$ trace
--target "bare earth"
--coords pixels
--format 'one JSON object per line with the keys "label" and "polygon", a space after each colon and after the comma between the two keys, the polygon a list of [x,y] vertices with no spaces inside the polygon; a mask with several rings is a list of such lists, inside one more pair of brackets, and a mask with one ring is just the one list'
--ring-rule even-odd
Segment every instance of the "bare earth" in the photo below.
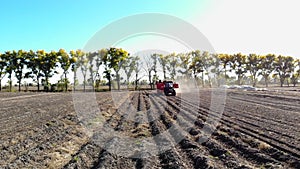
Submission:
{"label": "bare earth", "polygon": [[[88,124],[80,118],[74,108],[72,93],[0,93],[0,168],[246,168],[300,168],[300,91],[241,91],[227,90],[225,107],[223,115],[210,108],[218,105],[214,102],[213,89],[210,90],[200,90],[198,99],[189,99],[188,94],[166,97],[150,91],[128,92],[118,98],[119,104],[113,99],[111,93],[96,93],[97,102],[100,113],[104,119],[93,118],[93,121]],[[95,139],[97,132],[90,136],[85,127],[100,124],[139,141],[156,136],[164,135],[163,140],[155,139],[155,147],[162,148],[166,145],[173,145],[158,154],[145,158],[137,158],[137,156],[123,156],[114,153],[102,145],[114,145],[113,141],[117,139],[113,137],[99,145]],[[179,128],[185,123],[190,123],[190,127],[184,132]],[[215,131],[212,124],[208,123],[208,118],[218,122]],[[201,141],[210,129],[213,133],[207,140]],[[174,142],[181,133],[181,139]],[[217,97],[225,97],[217,92]],[[121,110],[128,113],[121,113],[117,110]],[[123,142],[118,142],[122,148]],[[147,148],[142,152],[147,154]],[[133,148],[131,152],[138,151]],[[128,106],[128,100],[132,107]],[[196,94],[190,92],[191,96]]]}

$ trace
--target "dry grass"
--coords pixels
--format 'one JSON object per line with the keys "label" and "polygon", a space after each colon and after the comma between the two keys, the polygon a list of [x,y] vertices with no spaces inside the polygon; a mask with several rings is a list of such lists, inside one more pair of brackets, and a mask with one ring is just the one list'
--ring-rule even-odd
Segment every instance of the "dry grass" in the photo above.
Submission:
{"label": "dry grass", "polygon": [[258,149],[261,150],[266,150],[270,148],[271,146],[268,144],[264,142],[260,142],[258,146]]}

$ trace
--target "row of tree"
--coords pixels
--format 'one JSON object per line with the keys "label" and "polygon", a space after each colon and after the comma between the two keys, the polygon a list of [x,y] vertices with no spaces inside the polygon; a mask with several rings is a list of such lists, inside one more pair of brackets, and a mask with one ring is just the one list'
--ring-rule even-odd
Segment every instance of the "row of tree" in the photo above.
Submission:
{"label": "row of tree", "polygon": [[222,78],[226,80],[234,76],[237,84],[241,85],[246,77],[250,77],[253,85],[256,86],[258,79],[263,78],[267,87],[270,78],[279,77],[281,86],[286,82],[296,85],[300,76],[300,60],[289,56],[276,55],[272,54],[264,55],[258,55],[254,54],[244,55],[240,53],[234,54],[214,54],[204,51],[197,50],[187,53],[181,53],[177,54],[173,53],[165,55],[156,53],[151,53],[143,58],[136,56],[132,56],[126,51],[120,48],[108,48],[93,52],[86,52],[79,50],[67,52],[63,49],[57,51],[45,52],[44,50],[32,51],[26,51],[22,50],[16,51],[7,51],[0,55],[0,91],[1,89],[1,82],[6,75],[9,80],[9,88],[11,92],[13,76],[17,79],[20,92],[23,78],[30,78],[37,83],[38,90],[40,90],[40,83],[44,80],[44,88],[49,91],[49,80],[54,74],[58,73],[56,68],[61,68],[66,91],[68,89],[68,80],[67,75],[71,70],[74,75],[74,91],[76,85],[78,73],[84,78],[79,83],[83,85],[83,90],[86,90],[86,85],[90,84],[93,88],[99,86],[100,79],[104,77],[108,80],[109,89],[111,90],[111,82],[116,81],[117,85],[117,89],[120,89],[120,82],[123,78],[129,85],[132,74],[135,72],[135,87],[141,77],[141,73],[143,69],[152,88],[155,81],[159,79],[158,72],[162,72],[163,79],[175,79],[179,77],[199,79],[204,87],[206,81],[210,86],[213,84],[219,85]]}

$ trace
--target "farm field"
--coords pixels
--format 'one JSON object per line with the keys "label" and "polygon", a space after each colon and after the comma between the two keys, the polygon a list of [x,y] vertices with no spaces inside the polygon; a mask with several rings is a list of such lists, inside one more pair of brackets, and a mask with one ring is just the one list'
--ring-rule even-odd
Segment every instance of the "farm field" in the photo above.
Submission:
{"label": "farm field", "polygon": [[[225,103],[221,103],[224,108],[223,114],[218,113],[209,107],[215,107],[214,97],[225,97],[222,93],[214,92],[214,89],[203,89],[196,93],[186,93],[181,95],[166,97],[159,95],[154,91],[141,91],[120,93],[115,99],[110,92],[95,93],[96,101],[99,111],[85,119],[75,110],[72,93],[0,93],[0,168],[241,168],[300,168],[300,93],[296,91],[281,91],[277,90],[263,91],[247,91],[227,90]],[[140,147],[131,145],[119,140],[123,135],[135,140]],[[112,152],[119,152],[116,147],[120,146],[122,150],[122,143],[128,148],[124,155]],[[148,138],[153,138],[153,144],[148,145],[139,143]],[[105,134],[107,128],[119,134],[119,136]],[[217,122],[215,127],[208,120]],[[156,152],[161,152],[153,155],[149,151]],[[93,130],[91,135],[86,129]],[[97,114],[101,115],[101,119],[97,119]],[[156,148],[160,150],[151,150]]]}

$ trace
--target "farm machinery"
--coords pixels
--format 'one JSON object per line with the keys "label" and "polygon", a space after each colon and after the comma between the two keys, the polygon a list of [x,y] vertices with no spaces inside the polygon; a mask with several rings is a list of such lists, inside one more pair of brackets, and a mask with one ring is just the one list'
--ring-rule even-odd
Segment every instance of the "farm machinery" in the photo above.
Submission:
{"label": "farm machinery", "polygon": [[164,81],[162,82],[160,81],[156,83],[156,86],[159,93],[163,93],[162,92],[167,96],[176,96],[176,92],[175,89],[180,87],[179,86],[177,83],[173,83],[173,81]]}

